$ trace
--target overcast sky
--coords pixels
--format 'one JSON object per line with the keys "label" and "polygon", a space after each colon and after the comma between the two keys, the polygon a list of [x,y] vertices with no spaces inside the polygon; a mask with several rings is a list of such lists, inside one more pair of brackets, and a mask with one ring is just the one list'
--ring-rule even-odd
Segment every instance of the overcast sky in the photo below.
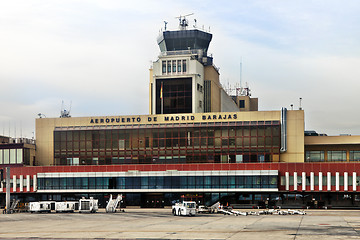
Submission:
{"label": "overcast sky", "polygon": [[168,22],[168,29],[175,30],[179,27],[176,16],[194,13],[189,19],[190,23],[196,18],[198,27],[208,29],[214,36],[209,49],[214,58],[214,64],[219,68],[222,85],[234,85],[240,82],[240,62],[242,58],[242,83],[248,82],[253,97],[259,97],[259,110],[280,110],[282,106],[289,109],[292,103],[297,110],[300,96],[305,113],[305,129],[333,135],[344,134],[360,135],[360,0],[337,1],[329,0],[307,1],[270,0],[264,1],[251,0],[245,1],[170,1],[68,0],[51,1],[23,0],[0,1],[0,135],[31,138],[35,129],[35,120],[40,112],[47,117],[59,117],[63,100],[66,109],[70,107],[72,117],[148,114],[148,96],[149,68],[160,52],[156,40],[164,20]]}

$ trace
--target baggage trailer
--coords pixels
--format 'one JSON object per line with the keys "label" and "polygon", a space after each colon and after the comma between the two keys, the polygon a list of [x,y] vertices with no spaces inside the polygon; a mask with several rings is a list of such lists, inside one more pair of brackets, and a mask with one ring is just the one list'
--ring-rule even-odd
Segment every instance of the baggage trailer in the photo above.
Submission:
{"label": "baggage trailer", "polygon": [[98,209],[98,199],[93,199],[93,197],[88,198],[90,199],[85,199],[83,196],[83,198],[79,200],[79,213],[95,213]]}
{"label": "baggage trailer", "polygon": [[55,205],[55,209],[56,213],[61,212],[75,212],[73,211],[78,210],[79,202],[71,201],[66,201],[64,202],[56,202]]}
{"label": "baggage trailer", "polygon": [[39,212],[45,212],[49,213],[52,211],[50,210],[55,210],[55,202],[53,201],[40,201],[38,202],[30,202],[29,205],[29,211],[32,213]]}

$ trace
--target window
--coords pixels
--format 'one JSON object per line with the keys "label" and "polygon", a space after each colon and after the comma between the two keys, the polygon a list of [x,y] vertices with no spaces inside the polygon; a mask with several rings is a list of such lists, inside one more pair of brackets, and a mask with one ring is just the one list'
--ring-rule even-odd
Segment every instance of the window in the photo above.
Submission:
{"label": "window", "polygon": [[10,149],[10,164],[16,164],[16,149]]}
{"label": "window", "polygon": [[183,72],[186,72],[187,70],[186,64],[186,60],[183,60]]}
{"label": "window", "polygon": [[350,151],[349,155],[350,161],[360,161],[360,151]]}
{"label": "window", "polygon": [[171,61],[167,61],[167,65],[168,71],[166,72],[171,73]]}
{"label": "window", "polygon": [[176,60],[173,60],[172,63],[173,70],[172,70],[175,74],[176,72],[176,66],[177,68],[176,64]]}
{"label": "window", "polygon": [[200,99],[199,104],[199,108],[202,108],[202,101]]}
{"label": "window", "polygon": [[325,158],[324,157],[324,151],[306,151],[306,157],[305,161],[308,162],[323,162]]}
{"label": "window", "polygon": [[9,149],[5,149],[3,150],[4,152],[3,158],[4,162],[2,163],[6,164],[9,164],[10,156],[9,157],[10,150]]}
{"label": "window", "polygon": [[239,100],[239,108],[245,108],[245,100]]}
{"label": "window", "polygon": [[200,92],[204,91],[203,90],[202,84],[201,86],[198,82],[197,86],[197,90]]}
{"label": "window", "polygon": [[181,60],[178,60],[177,62],[178,68],[177,72],[180,73],[181,71]]}
{"label": "window", "polygon": [[346,151],[328,151],[327,154],[328,156],[327,157],[328,161],[346,161]]}

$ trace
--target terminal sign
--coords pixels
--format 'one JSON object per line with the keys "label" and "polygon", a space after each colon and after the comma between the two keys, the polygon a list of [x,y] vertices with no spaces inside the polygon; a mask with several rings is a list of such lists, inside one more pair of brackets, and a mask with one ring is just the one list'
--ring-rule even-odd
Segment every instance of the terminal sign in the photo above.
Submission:
{"label": "terminal sign", "polygon": [[226,113],[228,114],[215,114],[193,115],[154,115],[142,116],[120,117],[115,117],[93,118],[90,119],[90,124],[114,124],[129,123],[127,124],[136,123],[142,123],[165,122],[171,122],[192,121],[196,121],[219,120],[237,120],[237,114],[232,114]]}

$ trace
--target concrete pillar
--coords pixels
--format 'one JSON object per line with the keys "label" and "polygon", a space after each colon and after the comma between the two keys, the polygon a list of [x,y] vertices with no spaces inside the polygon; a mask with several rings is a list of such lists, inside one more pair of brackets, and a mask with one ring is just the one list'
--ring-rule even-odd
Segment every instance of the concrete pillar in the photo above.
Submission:
{"label": "concrete pillar", "polygon": [[13,175],[13,192],[16,192],[16,186],[17,188],[16,179],[16,175]]}
{"label": "concrete pillar", "polygon": [[353,191],[357,191],[357,182],[356,177],[357,179],[357,173],[355,172],[353,172]]}
{"label": "concrete pillar", "polygon": [[302,191],[305,191],[306,189],[306,173],[304,172],[302,172]]}
{"label": "concrete pillar", "polygon": [[348,191],[348,173],[346,172],[344,172],[344,191]]}
{"label": "concrete pillar", "polygon": [[310,175],[310,190],[313,191],[314,191],[314,172],[311,172]]}
{"label": "concrete pillar", "polygon": [[33,191],[36,191],[37,189],[37,175],[33,175]]}
{"label": "concrete pillar", "polygon": [[19,177],[20,183],[20,192],[23,192],[23,175],[20,175],[20,179]]}
{"label": "concrete pillar", "polygon": [[27,182],[26,187],[26,191],[29,192],[30,192],[30,175],[27,175],[26,178],[26,184]]}
{"label": "concrete pillar", "polygon": [[288,191],[289,191],[289,172],[285,172],[285,190]]}
{"label": "concrete pillar", "polygon": [[322,172],[319,172],[319,191],[322,191],[323,189],[323,176]]}

